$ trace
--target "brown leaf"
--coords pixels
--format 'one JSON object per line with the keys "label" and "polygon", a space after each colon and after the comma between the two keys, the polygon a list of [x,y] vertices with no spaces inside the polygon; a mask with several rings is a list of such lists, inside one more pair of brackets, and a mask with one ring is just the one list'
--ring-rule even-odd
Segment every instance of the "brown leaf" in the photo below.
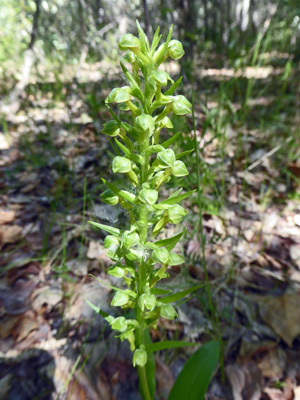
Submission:
{"label": "brown leaf", "polygon": [[259,367],[262,371],[264,377],[266,377],[276,379],[280,379],[283,375],[285,370],[286,364],[286,354],[279,346],[278,348],[272,349],[269,350],[258,364]]}
{"label": "brown leaf", "polygon": [[1,319],[0,330],[0,338],[3,339],[4,339],[13,334],[14,330],[15,327],[19,320],[19,317],[5,316],[7,317],[5,317]]}
{"label": "brown leaf", "polygon": [[13,243],[17,242],[21,237],[22,231],[22,227],[18,225],[12,225],[8,226],[0,226],[0,247],[6,244]]}
{"label": "brown leaf", "polygon": [[10,210],[1,208],[0,211],[0,225],[12,222],[15,218],[16,212],[14,210]]}
{"label": "brown leaf", "polygon": [[288,400],[288,399],[285,394],[285,393],[278,389],[274,388],[266,388],[265,387],[264,392],[267,396],[268,400]]}
{"label": "brown leaf", "polygon": [[298,293],[291,293],[287,292],[279,297],[267,297],[261,300],[259,307],[261,318],[291,347],[294,339],[300,334],[300,319],[298,318],[300,306],[300,298]]}
{"label": "brown leaf", "polygon": [[37,329],[38,327],[38,325],[37,320],[32,318],[28,316],[24,316],[20,322],[20,323],[17,328],[17,332],[18,336],[17,341],[21,341],[26,338],[30,332]]}
{"label": "brown leaf", "polygon": [[261,389],[263,385],[263,378],[261,372],[254,362],[250,362],[244,365],[237,364],[235,365],[228,365],[226,368],[226,373],[230,382],[232,387],[233,397],[234,400],[259,400],[261,397]]}
{"label": "brown leaf", "polygon": [[297,266],[300,270],[300,245],[292,245],[290,248],[290,256],[292,260]]}
{"label": "brown leaf", "polygon": [[300,400],[300,386],[297,386],[294,390],[294,400]]}

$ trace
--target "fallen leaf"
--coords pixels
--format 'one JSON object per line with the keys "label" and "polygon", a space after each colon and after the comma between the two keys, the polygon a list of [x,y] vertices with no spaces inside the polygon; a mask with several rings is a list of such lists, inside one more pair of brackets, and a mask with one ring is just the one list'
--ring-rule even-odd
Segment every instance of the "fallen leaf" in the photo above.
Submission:
{"label": "fallen leaf", "polygon": [[261,391],[263,384],[263,377],[261,372],[254,362],[250,362],[244,365],[237,364],[233,365],[228,365],[225,370],[232,387],[233,397],[234,400],[259,400],[261,397]]}
{"label": "fallen leaf", "polygon": [[7,139],[4,135],[5,134],[0,133],[0,150],[6,150],[10,148],[10,145]]}
{"label": "fallen leaf", "polygon": [[287,397],[285,392],[281,391],[280,389],[272,388],[266,388],[262,391],[267,395],[268,400],[290,400],[293,398],[291,397]]}
{"label": "fallen leaf", "polygon": [[0,226],[0,247],[6,244],[13,243],[17,242],[22,236],[22,227],[18,225],[10,225],[8,226]]}
{"label": "fallen leaf", "polygon": [[89,247],[87,253],[87,258],[92,259],[96,259],[103,253],[103,249],[99,242],[94,241],[90,241],[89,243]]}
{"label": "fallen leaf", "polygon": [[276,380],[280,379],[283,375],[285,370],[286,364],[286,354],[279,346],[266,352],[262,359],[258,364],[258,365],[262,372],[264,377],[272,378],[272,379]]}
{"label": "fallen leaf", "polygon": [[291,347],[294,339],[300,334],[300,319],[296,316],[299,316],[300,302],[300,298],[298,293],[293,293],[286,292],[282,296],[276,297],[266,297],[259,302],[259,307],[261,318]]}
{"label": "fallen leaf", "polygon": [[38,283],[30,279],[25,281],[22,277],[14,283],[12,287],[1,288],[0,295],[0,300],[7,314],[14,315],[18,315],[22,314],[26,311],[29,306],[28,303],[29,303],[28,299],[30,295]]}
{"label": "fallen leaf", "polygon": [[33,299],[32,303],[32,307],[35,311],[39,313],[42,312],[49,311],[60,302],[63,296],[62,290],[59,288],[46,286],[41,289],[38,289],[33,293],[32,297]]}
{"label": "fallen leaf", "polygon": [[16,330],[16,332],[18,335],[17,341],[21,341],[27,337],[30,332],[37,329],[38,328],[38,324],[36,320],[30,317],[26,316],[25,317],[21,319],[20,323],[18,326]]}
{"label": "fallen leaf", "polygon": [[295,225],[300,226],[300,214],[295,214],[297,215],[294,215],[293,222],[294,220]]}
{"label": "fallen leaf", "polygon": [[300,245],[292,245],[290,248],[290,255],[292,260],[297,266],[300,270]]}
{"label": "fallen leaf", "polygon": [[256,335],[253,337],[248,337],[247,335],[243,335],[241,344],[239,352],[240,357],[244,359],[249,359],[254,355],[261,352],[274,347],[278,344],[276,341],[269,340],[265,340],[261,341]]}
{"label": "fallen leaf", "polygon": [[294,400],[300,400],[300,386],[297,386],[294,390]]}
{"label": "fallen leaf", "polygon": [[0,211],[0,225],[12,222],[15,218],[16,212],[13,210],[5,209],[1,208]]}
{"label": "fallen leaf", "polygon": [[19,320],[19,317],[5,316],[7,317],[1,318],[0,331],[0,339],[4,339],[11,335],[14,331],[17,324]]}
{"label": "fallen leaf", "polygon": [[88,262],[84,260],[81,261],[77,259],[74,259],[67,261],[66,266],[70,271],[71,272],[78,276],[86,276],[88,273]]}

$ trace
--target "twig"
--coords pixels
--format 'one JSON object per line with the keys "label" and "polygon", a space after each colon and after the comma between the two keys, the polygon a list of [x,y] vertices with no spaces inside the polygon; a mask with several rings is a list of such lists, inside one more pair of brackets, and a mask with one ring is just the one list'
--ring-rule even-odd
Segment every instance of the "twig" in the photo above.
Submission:
{"label": "twig", "polygon": [[250,165],[247,169],[249,171],[250,171],[260,164],[275,153],[281,148],[288,143],[293,140],[293,137],[290,137],[286,139],[286,140],[283,144],[275,146],[274,148],[265,154],[260,158]]}

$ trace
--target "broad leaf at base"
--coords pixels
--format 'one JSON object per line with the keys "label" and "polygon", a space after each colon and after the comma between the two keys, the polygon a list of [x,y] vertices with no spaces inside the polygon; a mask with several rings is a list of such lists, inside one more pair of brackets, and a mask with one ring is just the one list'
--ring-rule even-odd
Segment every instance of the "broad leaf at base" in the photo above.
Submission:
{"label": "broad leaf at base", "polygon": [[219,342],[215,341],[207,342],[195,352],[186,363],[179,375],[169,395],[168,400],[203,400],[219,360],[220,346]]}

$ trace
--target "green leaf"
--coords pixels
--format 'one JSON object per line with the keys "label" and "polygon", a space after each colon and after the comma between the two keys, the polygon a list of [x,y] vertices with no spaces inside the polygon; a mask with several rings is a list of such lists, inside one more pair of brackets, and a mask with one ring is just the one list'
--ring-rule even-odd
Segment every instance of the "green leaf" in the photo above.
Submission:
{"label": "green leaf", "polygon": [[146,346],[146,349],[147,353],[152,353],[158,351],[172,348],[189,347],[200,345],[198,343],[194,343],[181,341],[161,341],[159,342],[152,343]]}
{"label": "green leaf", "polygon": [[205,344],[198,349],[190,358],[184,366],[175,383],[167,400],[203,400],[214,372],[218,364],[220,350],[220,346],[219,342],[213,341]]}
{"label": "green leaf", "polygon": [[109,182],[102,178],[101,179],[106,186],[119,196],[123,198],[125,200],[131,203],[133,203],[135,199],[135,197],[133,194],[123,190],[118,189],[115,185]]}
{"label": "green leaf", "polygon": [[117,228],[116,228],[99,223],[94,222],[92,221],[88,221],[88,223],[89,223],[93,226],[106,231],[111,234],[115,236],[119,236],[120,232],[121,231]]}
{"label": "green leaf", "polygon": [[113,318],[113,317],[108,314],[92,303],[86,299],[84,299],[87,304],[98,314],[102,316],[105,320],[110,323]]}
{"label": "green leaf", "polygon": [[141,163],[143,162],[143,158],[139,155],[136,154],[129,150],[126,146],[121,143],[116,139],[115,140],[115,141],[119,148],[123,151],[127,158],[128,158],[134,162],[137,163]]}
{"label": "green leaf", "polygon": [[161,147],[162,145],[165,149],[169,147],[173,142],[177,140],[177,139],[180,134],[180,132],[177,133],[169,139],[161,144]]}
{"label": "green leaf", "polygon": [[142,28],[141,27],[138,21],[139,20],[136,20],[137,30],[138,30],[139,38],[141,45],[141,50],[144,52],[150,51],[149,46],[148,40],[146,35]]}
{"label": "green leaf", "polygon": [[185,151],[176,155],[176,160],[177,160],[193,152],[195,149],[191,149],[186,151]]}
{"label": "green leaf", "polygon": [[180,84],[182,80],[182,76],[164,93],[165,96],[172,95]]}
{"label": "green leaf", "polygon": [[164,216],[157,222],[157,223],[154,228],[153,231],[152,236],[154,236],[155,237],[160,231],[168,222],[168,218]]}
{"label": "green leaf", "polygon": [[110,113],[116,122],[118,122],[123,129],[127,132],[131,134],[136,140],[137,138],[137,136],[135,132],[132,128],[130,130],[130,125],[121,121],[116,115],[108,104],[106,104],[106,106],[109,110]]}
{"label": "green leaf", "polygon": [[184,290],[180,292],[169,295],[159,299],[159,301],[165,304],[168,304],[180,300],[189,294],[203,287],[203,285],[198,285],[191,288]]}
{"label": "green leaf", "polygon": [[163,49],[161,55],[162,53],[162,57],[160,57],[160,58],[156,60],[156,64],[159,65],[163,60],[163,58],[168,49],[168,46],[172,36],[173,28],[173,24],[172,24],[169,30],[169,31],[166,42],[164,44]]}
{"label": "green leaf", "polygon": [[169,251],[171,251],[175,246],[180,239],[186,232],[186,227],[182,232],[170,238],[157,241],[154,243],[159,247],[164,247]]}
{"label": "green leaf", "polygon": [[132,92],[133,95],[137,98],[143,102],[144,100],[144,96],[137,82],[125,66],[121,61],[120,64],[124,74],[126,77],[130,85]]}
{"label": "green leaf", "polygon": [[158,27],[154,34],[152,42],[150,52],[151,50],[152,57],[153,55],[155,50],[158,45],[162,35],[159,35],[160,28]]}
{"label": "green leaf", "polygon": [[122,156],[122,155],[119,150],[114,144],[110,138],[108,139],[110,144],[112,147],[114,151],[118,156]]}
{"label": "green leaf", "polygon": [[183,200],[188,197],[197,190],[193,190],[180,195],[174,197],[170,197],[167,199],[159,203],[160,204],[173,205]]}
{"label": "green leaf", "polygon": [[130,297],[135,298],[137,295],[134,291],[127,289],[124,290],[114,286],[110,285],[106,283],[100,279],[91,274],[88,275],[92,277],[96,280],[103,284],[103,285],[108,287],[116,291],[125,293],[129,295]]}
{"label": "green leaf", "polygon": [[167,294],[172,292],[172,290],[168,290],[159,288],[152,288],[151,291],[152,294],[157,295],[162,295]]}

